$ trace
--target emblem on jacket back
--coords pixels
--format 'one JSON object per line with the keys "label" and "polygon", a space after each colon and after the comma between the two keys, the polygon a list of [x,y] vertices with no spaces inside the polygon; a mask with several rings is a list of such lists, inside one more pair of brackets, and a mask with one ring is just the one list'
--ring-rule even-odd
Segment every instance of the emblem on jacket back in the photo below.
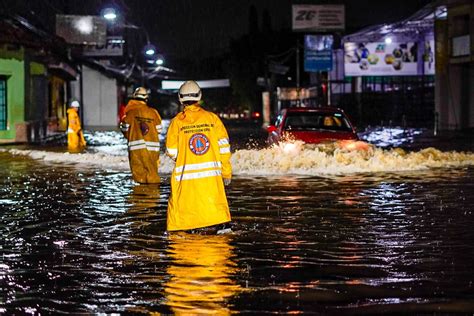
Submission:
{"label": "emblem on jacket back", "polygon": [[192,152],[197,155],[202,155],[206,153],[209,149],[210,145],[210,143],[208,139],[204,134],[198,133],[192,136],[189,141],[189,147]]}
{"label": "emblem on jacket back", "polygon": [[146,122],[140,122],[140,129],[142,133],[143,136],[147,135],[149,131],[149,127]]}

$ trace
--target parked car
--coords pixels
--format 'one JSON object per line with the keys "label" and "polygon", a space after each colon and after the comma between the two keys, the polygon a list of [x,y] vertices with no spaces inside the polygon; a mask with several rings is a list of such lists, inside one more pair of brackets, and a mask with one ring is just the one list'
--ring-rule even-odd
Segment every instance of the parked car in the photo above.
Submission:
{"label": "parked car", "polygon": [[288,108],[281,111],[278,116],[274,125],[270,125],[267,129],[269,134],[267,141],[271,145],[287,139],[294,140],[300,140],[309,144],[316,144],[328,141],[349,140],[359,140],[354,127],[342,109],[326,107],[328,108]]}

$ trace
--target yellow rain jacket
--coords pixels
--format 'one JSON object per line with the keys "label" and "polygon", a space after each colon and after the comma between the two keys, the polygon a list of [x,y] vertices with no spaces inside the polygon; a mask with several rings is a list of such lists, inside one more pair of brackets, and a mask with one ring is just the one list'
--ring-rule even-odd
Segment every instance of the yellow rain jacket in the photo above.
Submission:
{"label": "yellow rain jacket", "polygon": [[67,110],[68,120],[67,138],[68,142],[68,149],[74,151],[82,149],[86,146],[86,142],[84,138],[80,120],[77,110],[73,108],[70,108]]}
{"label": "yellow rain jacket", "polygon": [[157,110],[149,106],[143,101],[134,99],[129,101],[125,109],[125,113],[120,125],[122,132],[128,141],[129,161],[133,180],[139,183],[159,183],[160,179],[158,173],[160,144],[159,141],[159,135],[161,131],[161,118]]}
{"label": "yellow rain jacket", "polygon": [[223,178],[231,178],[232,174],[230,159],[231,154],[227,131],[219,118],[214,114],[203,109],[197,105],[189,105],[171,121],[168,131],[166,145],[167,153],[176,163],[171,179],[171,193],[168,204],[167,221],[167,231],[194,229],[229,222],[231,218],[224,188]]}

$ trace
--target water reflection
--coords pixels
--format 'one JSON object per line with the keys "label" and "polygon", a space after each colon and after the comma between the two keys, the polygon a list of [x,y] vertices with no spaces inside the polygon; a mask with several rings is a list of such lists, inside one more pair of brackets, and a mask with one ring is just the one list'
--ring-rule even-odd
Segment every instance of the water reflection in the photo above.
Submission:
{"label": "water reflection", "polygon": [[416,136],[420,135],[426,130],[422,129],[408,128],[393,127],[395,128],[385,127],[380,127],[373,129],[369,129],[359,135],[362,139],[379,147],[383,147],[396,146],[406,145],[414,142]]}
{"label": "water reflection", "polygon": [[165,229],[166,219],[166,199],[161,196],[160,184],[148,184],[146,185],[133,185],[131,190],[126,200],[127,210],[121,220],[130,230],[129,241],[129,253],[140,258],[159,261],[164,256],[163,245],[166,241]]}
{"label": "water reflection", "polygon": [[232,277],[237,273],[237,267],[233,259],[234,248],[230,244],[231,236],[227,235],[205,236],[182,233],[175,233],[170,235],[170,242],[167,253],[172,261],[167,271],[169,278],[165,285],[166,304],[170,307],[175,314],[200,314],[204,315],[211,314],[227,315],[231,313],[229,299],[241,290]]}
{"label": "water reflection", "polygon": [[[114,171],[94,165],[58,163],[44,160],[40,162],[0,152],[0,250],[0,314],[149,314],[227,314],[240,312],[253,315],[302,313],[341,314],[426,313],[471,313],[474,309],[473,279],[474,261],[474,218],[472,214],[474,202],[474,171],[472,167],[435,169],[413,172],[371,172],[320,177],[310,176],[236,176],[228,190],[228,197],[232,212],[234,234],[226,236],[165,235],[167,200],[170,188],[166,173],[160,186],[136,186],[131,180],[129,171]],[[426,159],[435,161],[436,155],[432,153]],[[69,158],[83,155],[64,155]]]}
{"label": "water reflection", "polygon": [[127,217],[133,219],[133,224],[134,228],[138,228],[141,226],[149,224],[149,219],[154,217],[157,210],[154,208],[158,207],[160,200],[160,188],[159,184],[151,184],[147,185],[133,185],[132,190],[127,199],[128,208],[127,213]]}

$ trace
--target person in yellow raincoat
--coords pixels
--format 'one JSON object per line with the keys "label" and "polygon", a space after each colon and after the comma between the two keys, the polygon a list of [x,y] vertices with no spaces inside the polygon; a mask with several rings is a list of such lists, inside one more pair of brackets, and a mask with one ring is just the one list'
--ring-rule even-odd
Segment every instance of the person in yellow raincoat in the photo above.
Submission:
{"label": "person in yellow raincoat", "polygon": [[121,120],[120,125],[121,130],[128,141],[129,161],[133,180],[141,184],[154,183],[160,183],[160,178],[158,174],[160,144],[159,141],[159,136],[162,127],[161,122],[161,118],[157,110],[147,105],[148,97],[148,92],[144,87],[140,87],[135,90],[132,98],[128,103],[125,109],[125,114]]}
{"label": "person in yellow raincoat", "polygon": [[200,107],[201,89],[195,81],[186,81],[179,89],[179,100],[186,107],[171,122],[167,133],[166,148],[167,153],[176,163],[171,175],[171,194],[168,202],[167,223],[167,231],[201,229],[196,232],[217,232],[230,229],[221,224],[229,223],[231,218],[224,186],[230,184],[232,173],[230,159],[231,155],[228,134],[222,122],[214,113],[207,111]]}
{"label": "person in yellow raincoat", "polygon": [[70,108],[67,110],[68,120],[68,127],[67,131],[68,151],[80,151],[86,146],[86,142],[84,138],[83,133],[81,126],[81,122],[78,113],[80,105],[78,101],[76,100],[71,102]]}

